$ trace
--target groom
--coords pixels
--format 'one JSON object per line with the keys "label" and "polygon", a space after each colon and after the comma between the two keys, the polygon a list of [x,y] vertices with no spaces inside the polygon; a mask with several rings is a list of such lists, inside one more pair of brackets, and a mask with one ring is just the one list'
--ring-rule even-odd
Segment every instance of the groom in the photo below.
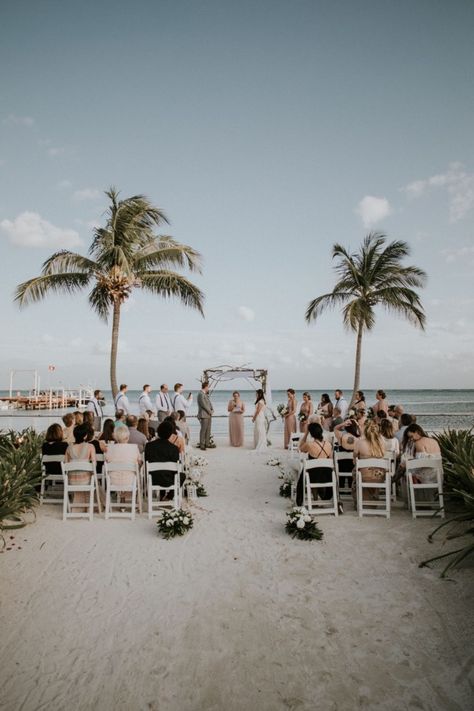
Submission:
{"label": "groom", "polygon": [[200,422],[200,435],[199,448],[204,451],[205,449],[216,445],[211,445],[211,427],[213,408],[209,396],[209,382],[205,380],[202,384],[202,388],[197,397],[198,413],[197,417]]}

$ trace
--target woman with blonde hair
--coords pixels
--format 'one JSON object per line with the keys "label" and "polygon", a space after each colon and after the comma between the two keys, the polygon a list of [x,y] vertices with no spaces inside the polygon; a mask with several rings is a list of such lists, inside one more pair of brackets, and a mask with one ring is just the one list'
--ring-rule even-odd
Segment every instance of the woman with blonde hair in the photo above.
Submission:
{"label": "woman with blonde hair", "polygon": [[291,388],[288,388],[287,393],[288,397],[287,406],[287,411],[284,417],[284,448],[287,449],[289,444],[291,435],[297,431],[296,420],[296,414],[297,404],[295,390]]}
{"label": "woman with blonde hair", "polygon": [[299,422],[299,426],[300,432],[304,433],[307,432],[308,425],[309,419],[312,415],[314,411],[314,407],[311,398],[311,394],[307,392],[304,392],[302,398],[303,396],[303,401],[300,408],[298,416]]}
{"label": "woman with blonde hair", "polygon": [[[382,458],[385,456],[385,441],[380,432],[379,425],[372,419],[366,422],[364,429],[363,436],[356,440],[354,447],[354,464],[357,459]],[[381,483],[384,479],[386,473],[384,469],[370,467],[360,469],[363,482],[368,482]],[[369,500],[376,500],[376,489],[363,488],[363,498]],[[354,478],[353,485],[353,497],[355,505],[357,505],[357,497],[356,482]]]}
{"label": "woman with blonde hair", "polygon": [[[125,426],[121,426],[116,429],[114,434],[116,442],[112,447],[109,447],[105,455],[106,462],[114,465],[113,470],[110,475],[111,484],[119,486],[124,485],[131,485],[136,474],[129,470],[120,470],[120,463],[130,463],[140,465],[142,461],[137,444],[129,443],[129,429]],[[125,497],[125,501],[131,500],[131,495],[121,495]]]}

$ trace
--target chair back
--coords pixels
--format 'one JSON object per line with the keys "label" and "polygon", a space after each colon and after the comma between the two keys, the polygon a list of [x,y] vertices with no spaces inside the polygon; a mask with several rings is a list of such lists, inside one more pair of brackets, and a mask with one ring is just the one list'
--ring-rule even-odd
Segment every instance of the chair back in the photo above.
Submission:
{"label": "chair back", "polygon": [[357,471],[367,468],[376,468],[385,470],[386,472],[390,470],[390,461],[386,458],[356,458],[356,465]]}
{"label": "chair back", "polygon": [[178,473],[180,470],[181,462],[146,462],[145,465],[147,474],[152,472],[161,471],[172,471]]}
{"label": "chair back", "polygon": [[118,462],[110,462],[104,461],[104,470],[106,475],[112,472],[133,472],[138,475],[138,466],[137,462],[124,461],[124,462],[116,461]]}
{"label": "chair back", "polygon": [[414,472],[418,469],[425,468],[429,468],[438,470],[442,472],[442,460],[441,456],[437,457],[427,457],[407,460],[406,465],[406,470]]}
{"label": "chair back", "polygon": [[332,470],[334,469],[334,463],[332,458],[326,458],[324,459],[320,458],[318,459],[306,459],[304,462],[304,471],[308,471],[319,468],[328,468]]}
{"label": "chair back", "polygon": [[77,460],[70,462],[62,462],[62,468],[63,474],[78,471],[95,473],[95,463],[85,460]]}

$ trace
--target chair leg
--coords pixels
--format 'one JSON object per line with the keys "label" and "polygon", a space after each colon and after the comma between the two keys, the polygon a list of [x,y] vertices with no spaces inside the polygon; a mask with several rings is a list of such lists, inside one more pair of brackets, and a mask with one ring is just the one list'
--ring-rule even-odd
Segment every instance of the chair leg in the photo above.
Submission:
{"label": "chair leg", "polygon": [[148,519],[151,520],[152,518],[152,498],[153,500],[152,493],[152,486],[151,481],[148,481],[148,497],[147,495],[148,501]]}
{"label": "chair leg", "polygon": [[132,485],[132,493],[131,514],[131,519],[135,521],[136,505],[136,500],[137,488],[136,481],[134,481]]}
{"label": "chair leg", "polygon": [[67,483],[65,480],[64,484],[63,503],[63,520],[64,522],[67,518],[68,504],[68,495],[69,497]]}
{"label": "chair leg", "polygon": [[110,483],[108,480],[106,483],[106,492],[105,513],[105,519],[109,519],[110,515],[111,496],[110,487]]}
{"label": "chair leg", "polygon": [[358,514],[361,518],[363,514],[362,509],[362,484],[361,475],[358,471],[356,475],[357,479],[357,502]]}
{"label": "chair leg", "polygon": [[411,474],[410,472],[407,476],[408,479],[409,495],[411,506],[412,514],[412,518],[415,519],[416,517],[416,502],[413,479]]}
{"label": "chair leg", "polygon": [[338,487],[336,477],[334,471],[333,473],[332,487],[333,491],[333,503],[334,507],[335,515],[337,518],[339,514],[338,505]]}
{"label": "chair leg", "polygon": [[93,522],[94,502],[94,494],[95,484],[93,478],[91,476],[91,480],[89,496],[89,520]]}

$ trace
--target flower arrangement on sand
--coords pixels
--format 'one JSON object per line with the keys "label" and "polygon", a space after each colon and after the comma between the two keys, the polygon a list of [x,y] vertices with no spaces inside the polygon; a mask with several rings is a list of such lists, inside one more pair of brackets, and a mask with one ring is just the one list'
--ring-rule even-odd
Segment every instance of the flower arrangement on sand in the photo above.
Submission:
{"label": "flower arrangement on sand", "polygon": [[195,495],[198,497],[207,497],[208,495],[206,490],[200,479],[201,478],[190,476],[184,481],[184,486],[189,498],[189,490],[193,487],[195,487]]}
{"label": "flower arrangement on sand", "polygon": [[284,478],[283,476],[283,482],[280,486],[279,491],[279,495],[282,497],[286,498],[290,498],[291,496],[292,478],[288,477],[288,475],[287,474]]}
{"label": "flower arrangement on sand", "polygon": [[319,528],[310,515],[307,509],[303,507],[293,507],[291,512],[287,513],[287,520],[285,528],[288,534],[295,538],[302,540],[321,540],[323,536],[323,532]]}
{"label": "flower arrangement on sand", "polygon": [[205,457],[198,455],[197,455],[193,457],[191,462],[191,466],[200,467],[208,466],[209,462],[208,461]]}
{"label": "flower arrangement on sand", "polygon": [[267,461],[267,465],[270,466],[280,466],[281,462],[281,460],[280,459],[276,457],[272,457]]}
{"label": "flower arrangement on sand", "polygon": [[173,510],[163,512],[162,516],[157,523],[158,531],[166,540],[174,537],[183,535],[193,527],[193,518],[191,513],[182,509],[171,509]]}

